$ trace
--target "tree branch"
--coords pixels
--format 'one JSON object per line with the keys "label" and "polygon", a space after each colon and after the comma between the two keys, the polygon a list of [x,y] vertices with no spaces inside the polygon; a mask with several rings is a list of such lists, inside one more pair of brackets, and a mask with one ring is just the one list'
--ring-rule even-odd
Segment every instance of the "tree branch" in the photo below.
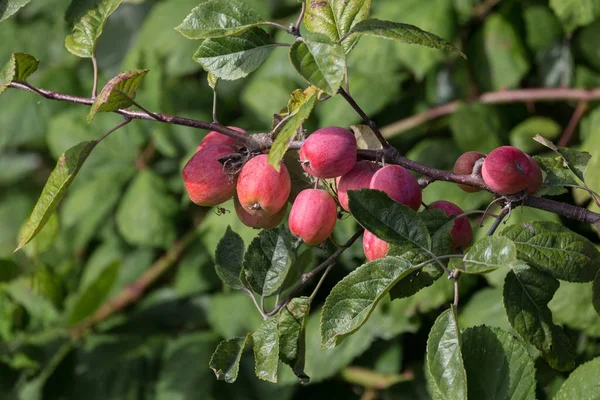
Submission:
{"label": "tree branch", "polygon": [[312,270],[302,275],[301,280],[288,295],[285,299],[278,304],[274,309],[266,314],[267,318],[276,314],[284,307],[295,297],[300,293],[308,281],[325,269],[334,264],[335,260],[363,234],[363,230],[359,230],[341,247],[333,253],[323,262]]}
{"label": "tree branch", "polygon": [[[550,88],[546,89],[528,89],[506,90],[485,93],[474,99],[474,102],[489,104],[541,101],[547,101],[570,100],[587,102],[600,99],[600,89],[594,89],[590,90],[566,88]],[[432,108],[426,111],[401,120],[386,126],[380,130],[385,138],[389,138],[421,125],[429,121],[454,113],[458,108],[462,101],[454,101],[447,104]]]}

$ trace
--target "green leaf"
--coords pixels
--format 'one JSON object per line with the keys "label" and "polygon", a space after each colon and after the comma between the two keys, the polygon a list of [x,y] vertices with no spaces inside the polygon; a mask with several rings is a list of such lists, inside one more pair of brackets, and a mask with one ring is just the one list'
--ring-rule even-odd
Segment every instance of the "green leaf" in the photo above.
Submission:
{"label": "green leaf", "polygon": [[[0,95],[6,89],[11,82],[24,82],[32,74],[36,71],[39,64],[39,61],[29,54],[23,53],[13,53],[10,59],[0,71]],[[0,13],[2,8],[0,3]]]}
{"label": "green leaf", "polygon": [[536,386],[534,362],[529,354],[525,345],[510,334],[497,328],[491,328],[484,326],[466,329],[462,335],[462,354],[467,375],[468,397],[472,399],[491,399],[532,400],[536,398],[535,393]]}
{"label": "green leaf", "polygon": [[291,99],[288,108],[287,120],[279,131],[269,152],[268,162],[278,171],[279,171],[281,161],[285,155],[298,130],[310,115],[319,96],[319,91],[313,86],[304,90],[298,89],[292,93]]}
{"label": "green leaf", "polygon": [[596,275],[596,276],[593,282],[592,291],[592,303],[595,309],[599,316],[600,316],[600,270]]}
{"label": "green leaf", "polygon": [[238,337],[222,341],[218,346],[211,358],[209,363],[210,367],[214,372],[218,380],[223,380],[229,383],[235,382],[237,378],[239,370],[239,364],[244,350],[248,342],[252,340],[251,334],[248,334],[244,337]]}
{"label": "green leaf", "polygon": [[19,276],[23,271],[20,266],[11,260],[0,259],[0,283],[7,282],[11,281]]}
{"label": "green leaf", "polygon": [[579,283],[566,282],[562,281],[556,293],[548,305],[557,324],[564,325],[583,332],[591,337],[600,337],[600,319],[593,306],[593,282]]}
{"label": "green leaf", "polygon": [[0,0],[0,22],[1,22],[8,18],[17,12],[21,8],[28,4],[32,0]]}
{"label": "green leaf", "polygon": [[181,400],[195,398],[207,398],[211,394],[215,381],[211,371],[206,367],[217,344],[217,335],[209,331],[205,331],[200,333],[184,334],[168,341],[161,361],[160,372],[156,386],[156,400]]}
{"label": "green leaf", "polygon": [[272,38],[263,30],[257,27],[253,27],[234,36],[205,39],[201,44],[196,52],[193,56],[194,61],[198,62],[202,67],[206,71],[215,77],[226,80],[236,80],[247,76],[258,68],[267,58],[276,46]]}
{"label": "green leaf", "polygon": [[89,141],[80,143],[68,150],[59,157],[55,168],[50,175],[47,181],[26,225],[19,239],[19,243],[15,251],[16,252],[28,243],[40,232],[62,199],[67,189],[79,171],[81,167],[96,145],[98,141]]}
{"label": "green leaf", "polygon": [[366,189],[349,192],[349,206],[352,214],[363,227],[391,244],[402,245],[411,244],[425,251],[431,251],[432,241],[425,223],[416,212],[406,206],[394,201],[385,193],[381,191]]}
{"label": "green leaf", "polygon": [[[309,32],[324,34],[333,42],[337,42],[343,37],[347,35],[355,25],[368,17],[370,12],[371,4],[371,0],[332,0],[328,1],[310,0],[304,0],[306,3],[306,13],[304,19],[304,24]],[[355,44],[358,38],[356,37],[344,40],[342,44],[346,53],[350,51]]]}
{"label": "green leaf", "polygon": [[65,46],[70,52],[79,57],[86,58],[92,58],[95,54],[97,42],[109,17],[120,5],[123,0],[104,0],[92,2],[84,2],[77,0],[73,0],[67,11],[66,18],[70,25],[71,33],[65,40]]}
{"label": "green leaf", "polygon": [[257,331],[252,334],[254,355],[255,357],[255,374],[259,379],[274,383],[277,383],[277,376],[279,356],[279,350],[280,346],[279,341],[278,324],[279,316],[276,315],[265,320],[261,325]]}
{"label": "green leaf", "polygon": [[194,8],[191,12],[176,29],[183,35],[190,39],[199,39],[214,38],[233,35],[240,33],[252,27],[265,22],[263,18],[244,2],[237,0],[209,0]]}
{"label": "green leaf", "polygon": [[524,341],[533,345],[541,352],[544,359],[555,369],[563,371],[572,369],[575,365],[575,351],[562,329],[553,323],[551,313],[548,307],[548,303],[552,298],[559,286],[558,281],[550,275],[536,270],[526,264],[522,263],[514,267],[507,275],[505,279],[503,296],[506,311],[510,324]]}
{"label": "green leaf", "polygon": [[148,72],[148,70],[136,70],[119,73],[119,75],[111,79],[104,87],[93,103],[87,118],[90,123],[98,112],[110,112],[129,107],[133,104],[130,99],[135,99],[136,93],[142,79]]}
{"label": "green leaf", "polygon": [[165,181],[151,170],[145,169],[140,172],[128,188],[120,203],[116,213],[117,228],[127,242],[133,245],[168,248],[176,238],[176,230],[174,217],[177,213],[179,208],[177,203],[169,194]]}
{"label": "green leaf", "polygon": [[510,21],[500,13],[494,13],[486,18],[482,31],[474,36],[470,44],[473,55],[470,59],[478,67],[474,69],[475,77],[484,90],[499,90],[518,87],[519,83],[525,76],[531,67],[525,47],[521,40],[521,36]]}
{"label": "green leaf", "polygon": [[332,95],[336,94],[342,82],[344,75],[345,56],[343,47],[333,42],[326,36],[319,34],[310,34],[296,41],[291,47],[289,53],[290,61],[295,69],[306,81],[322,90],[327,94]]}
{"label": "green leaf", "polygon": [[593,280],[598,270],[600,258],[600,254],[593,244],[583,237],[569,230],[560,224],[549,222],[532,222],[509,226],[499,234],[513,241],[517,249],[518,258],[558,279],[574,282],[585,282]]}
{"label": "green leaf", "polygon": [[600,14],[600,0],[550,0],[550,6],[560,19],[567,33],[570,33],[578,27],[586,25],[594,21]]}
{"label": "green leaf", "polygon": [[275,293],[283,283],[288,272],[294,261],[294,254],[291,245],[291,238],[288,232],[282,227],[271,230],[262,230],[249,246],[244,257],[243,270],[246,278],[251,287],[255,292],[264,296],[269,296]]}
{"label": "green leaf", "polygon": [[597,379],[598,373],[600,369],[600,356],[590,361],[581,365],[574,371],[570,375],[567,380],[563,383],[555,397],[552,398],[555,400],[589,399],[596,399],[600,397],[600,386]]}
{"label": "green leaf", "polygon": [[579,180],[584,181],[584,178],[588,162],[590,161],[591,156],[588,152],[571,149],[566,147],[560,147],[555,145],[546,138],[540,135],[536,135],[533,139],[557,153],[565,169],[569,169]]}
{"label": "green leaf", "polygon": [[431,33],[424,31],[417,27],[412,25],[389,21],[385,21],[373,18],[359,22],[353,27],[350,32],[355,34],[368,35],[394,40],[408,44],[415,44],[428,47],[457,53],[466,59],[466,55],[459,50],[449,42]]}
{"label": "green leaf", "polygon": [[84,291],[78,295],[70,312],[68,322],[70,327],[75,325],[94,313],[106,299],[118,275],[120,266],[120,262],[116,262],[104,270],[102,274],[92,283],[87,286]]}
{"label": "green leaf", "polygon": [[596,69],[600,68],[600,56],[593,45],[594,38],[599,34],[600,30],[600,22],[597,18],[596,21],[588,26],[582,29],[580,34],[578,34],[576,42],[577,46],[582,54],[589,63],[593,65]]}
{"label": "green leaf", "polygon": [[494,236],[488,236],[473,244],[460,262],[454,263],[456,269],[469,273],[478,274],[492,271],[502,267],[509,267],[517,263],[517,249],[514,243],[510,240],[504,237]]}
{"label": "green leaf", "polygon": [[36,153],[3,153],[0,159],[0,185],[5,185],[5,187],[22,181],[27,178],[42,165],[42,158],[40,154]]}
{"label": "green leaf", "polygon": [[358,330],[366,322],[378,303],[389,291],[395,284],[415,270],[415,266],[405,259],[394,257],[386,257],[363,265],[356,269],[335,285],[325,302],[321,316],[321,339],[323,348],[333,348],[342,342],[345,338]]}
{"label": "green leaf", "polygon": [[530,117],[513,128],[510,132],[510,141],[511,145],[518,148],[527,153],[531,153],[540,150],[540,145],[533,140],[536,135],[540,134],[551,140],[558,138],[562,132],[562,129],[560,125],[552,119],[543,117]]}
{"label": "green leaf", "polygon": [[431,378],[431,386],[433,389],[433,398],[455,400],[467,398],[467,378],[461,352],[462,348],[461,336],[456,317],[454,307],[439,315],[431,329],[427,343],[427,351],[426,358],[427,364],[426,368]]}
{"label": "green leaf", "polygon": [[530,48],[535,51],[548,49],[559,40],[563,34],[561,25],[555,14],[545,5],[535,5],[525,8],[523,15],[525,21],[527,34],[527,43]]}
{"label": "green leaf", "polygon": [[245,246],[242,238],[228,226],[225,234],[218,244],[215,255],[215,270],[220,279],[227,285],[234,289],[242,289],[244,286],[240,278],[242,270]]}
{"label": "green leaf", "polygon": [[30,328],[41,328],[46,327],[56,320],[59,315],[58,311],[55,307],[51,300],[37,290],[33,285],[33,279],[24,277],[23,278],[11,281],[5,288],[6,292],[18,304],[22,305],[29,315],[30,321],[27,326]]}
{"label": "green leaf", "polygon": [[[479,103],[473,103],[469,104],[461,104],[455,113],[450,116],[450,124],[454,140],[459,149],[464,152],[476,149],[482,152],[489,152],[501,145],[500,137],[504,136],[504,129],[501,116],[495,106]],[[483,136],[481,132],[487,132]]]}
{"label": "green leaf", "polygon": [[291,367],[301,383],[305,384],[309,382],[309,378],[304,371],[305,364],[306,338],[306,325],[310,308],[310,299],[307,297],[299,297],[291,300],[279,313],[279,343],[280,349],[279,358]]}

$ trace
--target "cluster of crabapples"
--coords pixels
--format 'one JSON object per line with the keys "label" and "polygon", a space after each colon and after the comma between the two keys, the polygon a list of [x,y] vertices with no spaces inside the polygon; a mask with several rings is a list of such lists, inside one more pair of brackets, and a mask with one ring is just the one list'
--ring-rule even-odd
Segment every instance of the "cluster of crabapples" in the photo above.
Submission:
{"label": "cluster of crabapples", "polygon": [[[310,245],[320,245],[331,235],[338,217],[338,205],[349,213],[348,191],[366,188],[383,191],[393,200],[418,212],[422,204],[421,186],[411,172],[398,165],[382,165],[366,160],[357,161],[357,145],[355,137],[349,130],[338,127],[326,127],[316,131],[305,140],[299,151],[300,164],[304,170],[318,180],[335,179],[337,191],[333,196],[328,190],[316,188],[302,190],[293,201],[288,220],[290,232]],[[242,223],[253,228],[272,229],[281,223],[287,214],[287,205],[291,191],[291,178],[286,166],[281,162],[277,171],[268,161],[268,155],[260,154],[248,159],[239,171],[227,171],[222,161],[242,147],[235,139],[216,132],[210,132],[201,142],[196,152],[185,166],[182,173],[185,186],[191,200],[201,206],[215,206],[233,198],[235,211]],[[477,162],[482,159],[481,175],[488,188],[498,195],[510,195],[522,192],[536,193],[542,185],[542,174],[539,166],[532,157],[511,146],[502,146],[487,154],[472,151],[462,154],[457,160],[454,167],[454,174],[472,175]],[[464,216],[454,219],[451,231],[452,245],[455,250],[460,250],[470,245],[473,235],[469,220]],[[390,245],[366,230],[363,236],[363,248],[367,260],[374,260],[385,256]],[[463,215],[463,210],[451,202],[440,200],[430,204],[425,208],[442,210],[449,218]],[[472,186],[459,185],[464,191],[473,192],[481,189]],[[245,135],[246,131],[235,127],[229,127]]]}

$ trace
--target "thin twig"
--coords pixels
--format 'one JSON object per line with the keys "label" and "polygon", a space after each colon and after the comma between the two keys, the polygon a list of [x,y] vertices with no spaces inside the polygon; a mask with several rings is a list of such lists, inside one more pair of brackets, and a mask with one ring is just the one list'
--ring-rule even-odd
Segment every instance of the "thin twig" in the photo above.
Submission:
{"label": "thin twig", "polygon": [[149,116],[154,119],[160,122],[163,122],[160,117],[156,114],[150,111],[141,105],[137,102],[131,97],[127,94],[122,91],[117,89],[116,91],[118,92],[129,101],[138,108],[144,112]]}
{"label": "thin twig", "polygon": [[261,24],[273,26],[282,30],[288,33],[293,34],[288,27],[286,27],[278,23],[270,21],[265,21],[267,22],[262,22]]}
{"label": "thin twig", "polygon": [[95,53],[94,53],[91,58],[93,67],[93,82],[92,97],[94,100],[97,96],[98,82],[98,66],[96,57]]}
{"label": "thin twig", "polygon": [[187,233],[182,239],[175,242],[171,248],[163,257],[159,259],[134,282],[128,285],[116,296],[98,308],[96,312],[90,317],[74,327],[70,331],[70,335],[75,339],[79,338],[87,331],[99,323],[105,320],[116,313],[120,312],[140,298],[148,287],[152,284],[177,262],[188,246],[192,243],[196,236],[196,231]]}
{"label": "thin twig", "polygon": [[576,128],[587,109],[589,105],[587,101],[579,101],[577,106],[571,118],[558,143],[559,146],[565,147],[569,144],[575,132]]}
{"label": "thin twig", "polygon": [[[557,101],[561,100],[590,101],[600,99],[600,88],[590,90],[567,88],[549,88],[545,89],[526,89],[506,90],[495,92],[484,93],[473,101],[486,104],[494,104],[537,101]],[[419,126],[431,120],[451,114],[457,110],[461,103],[460,101],[453,101],[453,102],[432,108],[426,111],[398,121],[386,126],[381,129],[384,137],[389,138]]]}
{"label": "thin twig", "polygon": [[112,133],[117,130],[126,125],[130,123],[132,120],[131,118],[125,117],[125,119],[124,121],[108,131],[103,136],[96,140],[98,141],[95,142],[99,143],[102,141]]}
{"label": "thin twig", "polygon": [[390,145],[375,124],[356,102],[352,96],[345,90],[339,87],[338,92],[342,96],[357,113],[363,119],[364,123],[372,129],[375,135],[382,145],[384,149],[390,147]]}
{"label": "thin twig", "polygon": [[303,20],[305,14],[306,8],[306,1],[302,1],[302,6],[301,11],[295,25],[294,26],[294,30],[296,34],[299,34],[300,28],[300,26]]}
{"label": "thin twig", "polygon": [[309,272],[303,274],[300,281],[292,290],[285,299],[278,304],[272,311],[266,313],[267,318],[268,317],[275,315],[295,297],[299,294],[306,284],[311,279],[322,271],[328,268],[334,264],[336,259],[348,248],[363,234],[363,229],[355,233],[344,245],[329,256],[326,260]]}
{"label": "thin twig", "polygon": [[489,230],[487,234],[487,236],[492,236],[495,232],[499,226],[500,224],[509,212],[512,206],[508,205],[502,209],[500,213],[496,218],[492,226]]}

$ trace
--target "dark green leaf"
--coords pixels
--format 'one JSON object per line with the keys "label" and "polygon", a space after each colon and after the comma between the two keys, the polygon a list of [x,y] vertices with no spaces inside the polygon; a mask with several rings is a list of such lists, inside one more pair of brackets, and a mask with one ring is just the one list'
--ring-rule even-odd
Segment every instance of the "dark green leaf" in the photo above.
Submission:
{"label": "dark green leaf", "polygon": [[78,296],[69,314],[69,325],[72,326],[83,320],[94,312],[104,301],[107,297],[118,275],[119,269],[121,265],[120,262],[116,262],[104,270],[102,275],[101,275],[93,282],[86,287]]}
{"label": "dark green leaf", "polygon": [[156,387],[156,400],[189,399],[195,398],[199,399],[209,397],[215,381],[210,369],[206,368],[217,342],[217,336],[211,331],[191,334],[185,334],[169,341],[164,352],[161,364],[160,373]]}
{"label": "dark green leaf", "polygon": [[28,4],[32,0],[0,0],[0,22],[1,22],[8,18],[17,12],[21,8]]}
{"label": "dark green leaf", "polygon": [[596,399],[600,397],[600,386],[597,379],[598,373],[600,369],[600,357],[598,357],[581,365],[574,371],[570,375],[567,380],[563,383],[555,397],[552,398],[555,400],[591,399]]}
{"label": "dark green leaf", "polygon": [[259,294],[266,297],[275,293],[283,283],[290,267],[293,263],[294,259],[294,255],[291,245],[291,237],[285,229],[281,227],[280,228],[271,230],[262,230],[259,234],[250,244],[244,257],[243,268],[246,279],[254,291]]}
{"label": "dark green leaf", "polygon": [[431,378],[430,385],[432,389],[432,394],[434,398],[453,400],[463,399],[467,399],[467,378],[461,352],[462,346],[461,335],[456,318],[454,307],[439,315],[431,329],[427,343],[426,366]]}
{"label": "dark green leaf", "polygon": [[[476,149],[479,151],[486,153],[502,145],[500,139],[504,134],[504,129],[501,117],[497,110],[494,106],[480,103],[473,103],[471,104],[461,104],[455,113],[450,116],[450,124],[455,142],[459,149],[464,152]],[[486,132],[485,136],[481,132]]]}
{"label": "dark green leaf", "polygon": [[472,245],[461,261],[454,264],[456,268],[464,272],[469,273],[478,274],[492,271],[502,267],[509,267],[513,265],[517,262],[517,249],[514,243],[510,240],[504,237],[494,236],[488,236],[477,242]]}
{"label": "dark green leaf", "polygon": [[506,312],[511,325],[522,339],[536,347],[542,354],[543,358],[555,369],[563,371],[572,369],[575,364],[575,351],[562,329],[553,323],[551,313],[548,307],[548,303],[552,298],[559,286],[558,281],[550,275],[536,270],[526,264],[522,263],[514,267],[506,276],[503,295]]}
{"label": "dark green leaf", "polygon": [[600,56],[593,45],[594,39],[600,32],[600,21],[596,20],[595,22],[586,27],[582,29],[581,33],[577,37],[577,45],[583,55],[589,63],[593,65],[596,69],[600,68]]}
{"label": "dark green leaf", "polygon": [[19,393],[19,399],[32,400],[39,400],[43,399],[43,389],[49,379],[62,362],[70,353],[73,349],[74,345],[71,341],[66,343],[62,344],[52,356],[37,377],[29,381],[20,388]]}
{"label": "dark green leaf", "polygon": [[91,3],[78,0],[73,0],[67,12],[67,19],[71,26],[71,33],[65,40],[65,46],[70,52],[79,57],[86,58],[92,58],[95,54],[97,42],[109,17],[120,5],[123,0],[102,0]]}
{"label": "dark green leaf", "polygon": [[64,196],[65,192],[79,171],[81,167],[96,145],[98,141],[83,142],[71,148],[61,155],[54,170],[51,173],[33,210],[25,228],[20,236],[19,243],[15,251],[19,250],[35,237],[42,229]]}
{"label": "dark green leaf", "polygon": [[98,112],[110,112],[129,107],[133,104],[130,99],[134,99],[138,88],[141,83],[142,78],[148,73],[148,70],[136,70],[121,73],[117,76],[111,79],[104,87],[93,103],[87,118],[90,123]]}
{"label": "dark green leaf", "polygon": [[269,163],[277,170],[279,170],[281,161],[285,155],[292,141],[296,135],[298,129],[311,114],[317,99],[319,95],[318,90],[312,86],[303,91],[299,89],[292,94],[293,108],[289,107],[288,119],[280,130],[279,130],[269,153]]}
{"label": "dark green leaf", "polygon": [[177,202],[170,196],[164,180],[148,168],[140,172],[128,188],[117,210],[116,219],[118,230],[130,244],[143,246],[168,248],[176,238],[175,224],[174,217],[178,210]]}
{"label": "dark green leaf", "polygon": [[11,281],[19,276],[23,271],[20,266],[11,260],[0,260],[0,283],[7,282]]}
{"label": "dark green leaf", "polygon": [[594,21],[600,14],[600,1],[596,0],[550,0],[550,6],[560,19],[567,33],[571,33],[577,27],[586,25]]}
{"label": "dark green leaf", "polygon": [[237,379],[241,357],[244,350],[248,342],[252,340],[251,334],[248,334],[244,337],[238,337],[222,341],[218,346],[210,360],[210,367],[215,373],[217,379],[226,381],[228,383],[233,383]]}
{"label": "dark green leaf", "polygon": [[295,69],[306,81],[322,90],[326,93],[332,95],[336,94],[342,82],[344,75],[345,56],[343,47],[333,42],[326,36],[319,34],[310,34],[298,40],[291,46],[289,54],[290,60]]}
{"label": "dark green leaf", "polygon": [[527,350],[526,346],[509,333],[496,328],[489,328],[485,326],[480,326],[463,331],[462,337],[462,351],[466,373],[467,373],[468,397],[472,399],[489,399],[532,400],[536,398],[535,393],[536,384],[534,363]]}
{"label": "dark green leaf", "polygon": [[[10,60],[8,61],[0,71],[0,95],[6,89],[11,82],[24,82],[30,75],[36,71],[39,64],[39,61],[29,54],[23,53],[13,53]],[[2,6],[0,3],[0,14],[2,11]]]}
{"label": "dark green leaf", "polygon": [[243,287],[240,277],[242,270],[245,246],[241,237],[228,226],[227,230],[218,245],[215,255],[215,269],[217,274],[222,281],[229,286],[235,289],[242,289]]}
{"label": "dark green leaf", "polygon": [[394,257],[387,257],[363,265],[352,272],[339,282],[331,291],[323,307],[321,318],[321,338],[323,348],[333,348],[342,342],[345,338],[358,330],[366,322],[378,303],[389,291],[395,284],[415,270],[415,266],[405,259]]}
{"label": "dark green leaf", "polygon": [[39,328],[46,327],[57,319],[59,315],[57,310],[51,301],[44,294],[39,292],[33,286],[33,279],[29,278],[23,278],[9,282],[6,287],[6,291],[16,303],[22,305],[29,315],[30,321],[28,325],[32,328]]}
{"label": "dark green leaf", "polygon": [[[325,35],[334,42],[338,42],[341,38],[345,36],[350,32],[352,27],[369,16],[371,5],[371,0],[332,0],[328,1],[310,0],[304,0],[306,3],[306,13],[304,19],[304,23],[308,31]],[[356,42],[357,37],[344,40],[342,44],[346,52],[350,51]]]}
{"label": "dark green leaf", "polygon": [[293,298],[288,305],[281,310],[279,314],[279,335],[280,351],[279,358],[291,367],[301,383],[309,383],[309,378],[304,371],[305,364],[306,338],[306,324],[310,308],[310,299],[306,297]]}
{"label": "dark green leaf", "polygon": [[230,36],[218,38],[210,38],[203,41],[193,57],[194,61],[198,62],[205,70],[215,77],[226,80],[235,80],[245,77],[258,68],[266,59],[276,46],[272,38],[263,30],[256,26],[234,36]]}
{"label": "dark green leaf", "polygon": [[385,193],[381,191],[366,189],[349,192],[349,205],[352,214],[363,227],[389,243],[399,245],[411,244],[427,252],[431,250],[432,241],[425,223],[418,214],[406,206],[394,201]]}
{"label": "dark green leaf", "polygon": [[526,25],[527,35],[527,45],[533,50],[544,50],[550,47],[560,39],[563,34],[561,25],[556,16],[546,5],[538,5],[530,6],[525,9],[523,14]]}
{"label": "dark green leaf", "polygon": [[569,230],[560,224],[549,222],[533,222],[510,226],[503,230],[500,235],[513,241],[516,245],[518,258],[536,268],[548,273],[558,279],[574,282],[585,282],[593,280],[598,270],[600,258],[598,251],[587,239]]}
{"label": "dark green leaf", "polygon": [[176,29],[187,38],[192,39],[199,39],[214,38],[233,35],[244,31],[266,21],[244,2],[239,0],[209,0],[194,8],[191,12]]}
{"label": "dark green leaf", "polygon": [[416,44],[437,49],[454,52],[466,58],[465,54],[447,41],[434,34],[424,31],[415,26],[396,22],[379,20],[372,18],[360,22],[351,29],[352,33],[369,35],[398,41],[402,43],[412,44]]}
{"label": "dark green leaf", "polygon": [[259,379],[275,383],[277,383],[277,377],[279,357],[279,339],[278,324],[279,316],[276,315],[265,320],[261,325],[257,331],[252,334],[253,346],[255,361],[255,374]]}
{"label": "dark green leaf", "polygon": [[599,316],[600,314],[600,270],[596,275],[596,276],[593,282],[592,291],[593,295],[592,296],[592,302],[595,309]]}

